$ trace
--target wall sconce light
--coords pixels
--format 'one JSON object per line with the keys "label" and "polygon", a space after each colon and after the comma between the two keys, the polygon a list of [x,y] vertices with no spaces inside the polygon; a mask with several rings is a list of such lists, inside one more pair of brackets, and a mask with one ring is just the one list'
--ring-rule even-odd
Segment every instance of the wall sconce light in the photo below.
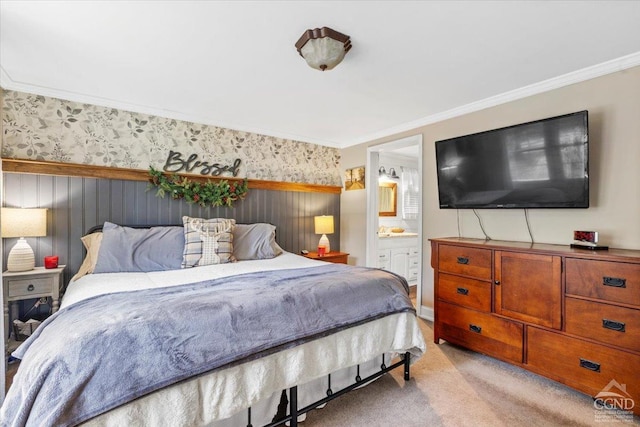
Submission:
{"label": "wall sconce light", "polygon": [[310,67],[323,71],[332,69],[342,61],[345,55],[351,48],[350,37],[327,27],[323,27],[305,31],[295,45],[299,53],[306,61]]}
{"label": "wall sconce light", "polygon": [[315,234],[322,234],[322,235],[319,241],[318,246],[324,246],[326,253],[330,253],[330,243],[326,235],[327,234],[334,234],[334,217],[331,215],[324,215],[322,216],[314,216],[314,222]]}
{"label": "wall sconce light", "polygon": [[393,179],[399,179],[399,177],[396,173],[395,168],[390,168],[388,174],[383,166],[380,166],[379,171],[379,178],[380,180]]}
{"label": "wall sconce light", "polygon": [[1,225],[0,234],[2,238],[20,237],[18,241],[9,253],[7,261],[7,270],[13,272],[26,271],[34,269],[35,265],[35,257],[32,249],[24,237],[46,237],[47,209],[41,208],[28,209],[14,208],[2,208],[1,213]]}

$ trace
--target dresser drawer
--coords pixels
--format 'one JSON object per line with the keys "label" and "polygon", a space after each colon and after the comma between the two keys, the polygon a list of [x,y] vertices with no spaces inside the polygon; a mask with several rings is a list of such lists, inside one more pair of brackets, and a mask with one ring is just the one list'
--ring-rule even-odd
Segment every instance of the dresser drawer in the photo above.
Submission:
{"label": "dresser drawer", "polygon": [[618,302],[640,306],[640,265],[618,262],[597,261],[577,259],[566,259],[566,293],[569,294],[585,296],[613,302]]}
{"label": "dresser drawer", "polygon": [[637,377],[640,370],[640,356],[596,344],[590,343],[533,327],[529,327],[527,333],[527,342],[528,346],[527,363],[532,369],[547,376],[584,392],[594,397],[604,389],[613,380],[622,385],[626,385],[626,390],[636,403],[636,412],[640,398],[640,382]]}
{"label": "dresser drawer", "polygon": [[51,294],[54,281],[53,277],[47,278],[21,279],[9,280],[8,285],[8,298],[17,297],[27,297],[31,295],[37,296],[41,294]]}
{"label": "dresser drawer", "polygon": [[638,310],[566,297],[565,305],[566,315],[566,332],[596,340],[609,344],[640,352],[640,310]]}
{"label": "dresser drawer", "polygon": [[519,363],[523,362],[523,324],[516,322],[510,321],[488,314],[447,303],[442,301],[437,301],[437,317],[440,328],[440,335],[443,339],[479,352],[505,360]]}
{"label": "dresser drawer", "polygon": [[491,283],[442,273],[438,275],[438,295],[441,299],[467,307],[486,312],[491,312]]}
{"label": "dresser drawer", "polygon": [[440,244],[438,252],[438,267],[440,271],[473,277],[478,279],[491,280],[492,270],[492,259],[491,250],[487,249],[470,248],[458,246],[446,245]]}

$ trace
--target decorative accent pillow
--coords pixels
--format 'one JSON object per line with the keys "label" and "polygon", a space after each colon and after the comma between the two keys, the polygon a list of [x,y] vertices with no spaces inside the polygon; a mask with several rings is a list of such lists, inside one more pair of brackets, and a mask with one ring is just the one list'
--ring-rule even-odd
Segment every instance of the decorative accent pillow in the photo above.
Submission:
{"label": "decorative accent pillow", "polygon": [[233,230],[233,251],[234,257],[238,260],[246,260],[269,259],[280,255],[283,251],[275,241],[275,234],[276,228],[274,225],[266,223],[255,223],[253,224],[236,224]]}
{"label": "decorative accent pillow", "polygon": [[235,262],[233,254],[233,230],[235,226],[235,219],[216,218],[210,219],[194,218],[187,216],[183,216],[184,234],[185,243],[182,264],[182,268],[188,268],[197,266]]}
{"label": "decorative accent pillow", "polygon": [[106,221],[103,227],[103,236],[98,255],[94,273],[127,272],[146,272],[179,269],[181,265],[184,245],[184,237],[183,228],[178,226],[159,226],[147,228],[135,228],[120,226]]}
{"label": "decorative accent pillow", "polygon": [[99,250],[103,235],[103,232],[95,232],[82,237],[81,240],[87,252],[85,257],[78,271],[71,279],[72,282],[87,274],[92,274],[95,268]]}

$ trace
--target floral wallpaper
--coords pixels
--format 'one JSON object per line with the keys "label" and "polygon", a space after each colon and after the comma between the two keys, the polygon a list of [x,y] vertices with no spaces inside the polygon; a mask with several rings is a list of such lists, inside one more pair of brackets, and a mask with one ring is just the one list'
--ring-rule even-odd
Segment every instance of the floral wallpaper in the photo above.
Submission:
{"label": "floral wallpaper", "polygon": [[39,160],[147,170],[150,165],[162,170],[170,150],[181,152],[186,157],[196,153],[199,160],[231,165],[238,157],[242,162],[237,176],[252,179],[340,186],[339,151],[335,148],[189,122],[69,101],[15,91],[5,90],[3,94],[2,111],[3,130],[2,141],[2,158]]}

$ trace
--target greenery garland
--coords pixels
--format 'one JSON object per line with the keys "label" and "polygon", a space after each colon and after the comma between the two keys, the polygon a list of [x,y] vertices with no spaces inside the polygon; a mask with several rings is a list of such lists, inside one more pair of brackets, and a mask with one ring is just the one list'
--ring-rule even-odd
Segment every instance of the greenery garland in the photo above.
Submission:
{"label": "greenery garland", "polygon": [[228,182],[227,180],[221,180],[214,182],[209,180],[205,183],[195,182],[185,177],[181,177],[176,174],[168,176],[150,166],[149,170],[150,180],[150,185],[157,187],[156,196],[164,198],[165,194],[169,194],[173,199],[184,199],[188,204],[196,203],[202,207],[213,206],[227,206],[232,207],[233,201],[245,199],[248,190],[248,180]]}

